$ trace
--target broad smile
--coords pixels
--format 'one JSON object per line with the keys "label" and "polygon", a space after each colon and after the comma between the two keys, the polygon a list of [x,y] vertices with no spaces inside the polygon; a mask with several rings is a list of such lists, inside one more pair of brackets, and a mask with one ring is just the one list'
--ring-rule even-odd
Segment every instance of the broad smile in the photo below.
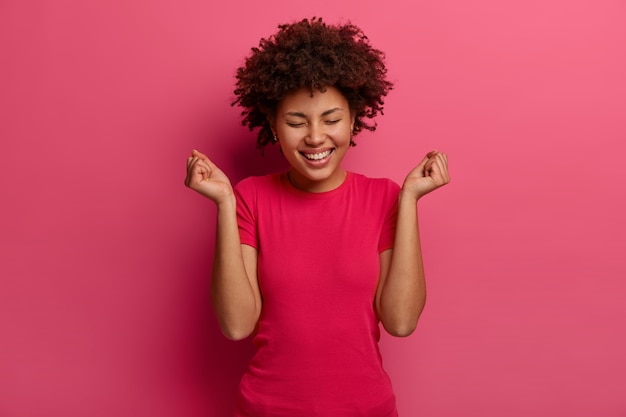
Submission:
{"label": "broad smile", "polygon": [[319,161],[323,160],[329,156],[331,155],[331,154],[334,150],[334,148],[319,152],[298,152],[302,155],[308,160],[313,161]]}

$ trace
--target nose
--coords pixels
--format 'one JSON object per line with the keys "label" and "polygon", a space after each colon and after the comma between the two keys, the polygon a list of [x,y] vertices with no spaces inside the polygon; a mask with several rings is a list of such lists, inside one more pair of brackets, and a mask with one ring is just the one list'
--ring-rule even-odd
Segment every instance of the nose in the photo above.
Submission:
{"label": "nose", "polygon": [[322,128],[313,123],[309,128],[309,129],[305,138],[305,143],[310,146],[314,147],[319,146],[325,142],[325,134]]}

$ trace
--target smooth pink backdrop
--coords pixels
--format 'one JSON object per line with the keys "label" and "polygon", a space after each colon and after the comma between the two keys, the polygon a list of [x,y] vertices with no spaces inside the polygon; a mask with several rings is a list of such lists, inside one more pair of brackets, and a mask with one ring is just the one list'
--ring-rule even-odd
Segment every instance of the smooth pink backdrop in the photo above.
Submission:
{"label": "smooth pink backdrop", "polygon": [[284,167],[276,148],[260,156],[252,134],[239,125],[239,110],[231,107],[234,70],[258,39],[275,31],[276,25],[304,17],[323,16],[329,22],[353,21],[365,30],[374,45],[386,51],[390,77],[395,83],[375,134],[363,133],[347,160],[348,169],[400,181],[428,150],[436,147],[449,153],[453,182],[422,201],[420,211],[430,298],[416,333],[407,339],[382,338],[382,348],[403,417],[626,417],[625,197],[626,105],[626,3],[618,0],[434,1],[246,1],[214,3],[190,0],[0,1],[0,191],[0,417],[165,416],[229,416],[237,384],[251,350],[249,341],[231,342],[221,337],[207,299],[214,235],[214,206],[183,187],[185,159],[193,147],[207,152],[234,180]]}

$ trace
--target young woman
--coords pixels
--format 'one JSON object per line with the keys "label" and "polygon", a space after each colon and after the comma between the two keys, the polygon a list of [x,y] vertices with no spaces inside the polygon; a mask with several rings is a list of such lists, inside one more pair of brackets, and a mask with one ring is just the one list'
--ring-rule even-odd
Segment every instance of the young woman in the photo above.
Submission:
{"label": "young woman", "polygon": [[237,73],[236,104],[243,108],[244,123],[251,129],[259,128],[257,145],[277,144],[291,167],[286,172],[246,178],[233,188],[227,176],[205,155],[194,150],[188,160],[185,184],[217,204],[217,232],[211,288],[212,302],[224,334],[235,341],[252,335],[256,351],[241,381],[236,416],[335,417],[351,416],[390,417],[398,416],[391,382],[383,369],[378,347],[379,323],[393,336],[407,336],[413,332],[425,302],[426,294],[418,225],[417,200],[449,181],[446,154],[431,150],[407,176],[401,188],[389,179],[374,179],[342,169],[342,162],[361,129],[375,130],[375,125],[366,123],[382,111],[385,97],[393,85],[387,80],[383,53],[373,48],[361,30],[352,24],[328,25],[320,19],[304,20],[279,27],[278,33],[260,42]]}

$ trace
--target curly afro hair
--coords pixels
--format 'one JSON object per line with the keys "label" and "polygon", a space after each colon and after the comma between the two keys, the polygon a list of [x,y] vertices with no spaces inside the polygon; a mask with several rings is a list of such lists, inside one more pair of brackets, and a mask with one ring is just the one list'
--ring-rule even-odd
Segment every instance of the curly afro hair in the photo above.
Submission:
{"label": "curly afro hair", "polygon": [[334,86],[345,96],[355,117],[354,136],[364,129],[372,131],[376,129],[375,121],[368,125],[363,118],[373,119],[378,113],[383,113],[384,98],[394,85],[386,79],[387,70],[384,63],[384,53],[372,47],[362,30],[353,24],[335,25],[326,24],[320,17],[289,24],[278,25],[279,31],[268,38],[261,38],[258,47],[254,47],[250,56],[246,58],[244,65],[237,69],[235,99],[232,104],[242,106],[242,124],[253,130],[260,127],[257,139],[257,147],[261,149],[274,141],[268,118],[274,116],[278,105],[288,92],[306,86],[313,91],[325,91],[327,87]]}

